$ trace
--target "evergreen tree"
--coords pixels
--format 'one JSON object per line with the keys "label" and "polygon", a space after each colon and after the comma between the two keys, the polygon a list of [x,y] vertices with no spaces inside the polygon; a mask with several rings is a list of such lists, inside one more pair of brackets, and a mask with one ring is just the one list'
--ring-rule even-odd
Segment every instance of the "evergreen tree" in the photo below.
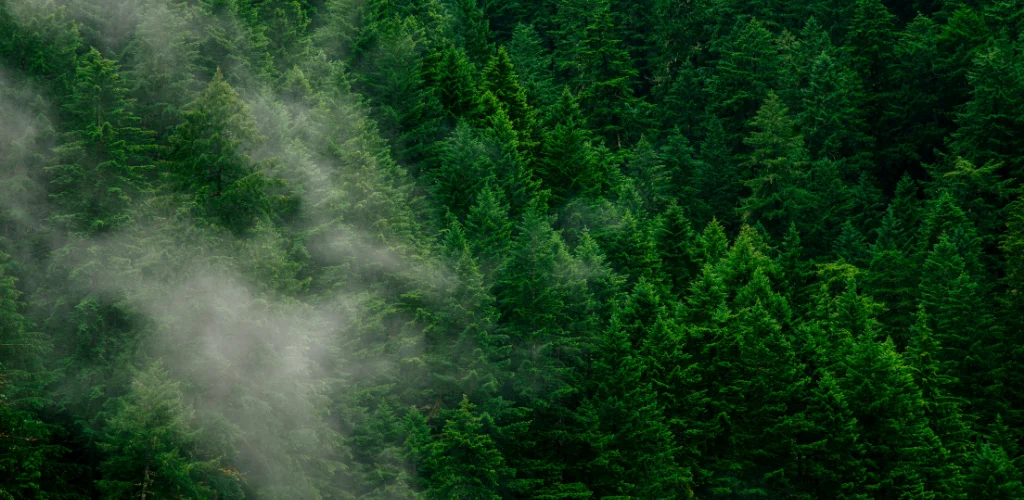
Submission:
{"label": "evergreen tree", "polygon": [[[674,463],[675,448],[673,435],[663,416],[654,387],[647,377],[645,356],[637,352],[638,345],[643,339],[631,338],[641,333],[645,334],[643,325],[633,323],[643,317],[630,310],[626,310],[613,316],[611,329],[601,341],[599,358],[594,374],[602,381],[595,391],[598,399],[597,410],[600,421],[600,430],[607,435],[602,452],[591,466],[595,473],[592,481],[596,494],[604,497],[647,498],[686,498],[681,491],[689,481],[685,472]],[[650,286],[640,281],[636,294],[644,294],[639,289]]]}
{"label": "evergreen tree", "polygon": [[778,57],[773,35],[756,19],[738,21],[728,35],[717,39],[714,48],[720,56],[716,61],[714,72],[709,78],[707,86],[709,108],[722,122],[728,147],[738,150],[742,145],[745,125],[754,118],[762,105],[769,97],[769,91],[778,86]]}
{"label": "evergreen tree", "polygon": [[778,97],[772,92],[750,124],[754,132],[744,142],[753,149],[745,165],[751,172],[746,183],[751,193],[743,200],[741,210],[743,219],[749,224],[760,223],[765,225],[772,235],[781,237],[784,231],[798,216],[809,203],[809,194],[804,186],[803,180],[807,158],[802,136],[797,134],[795,124],[788,114],[788,110]]}
{"label": "evergreen tree", "polygon": [[54,220],[68,225],[71,230],[90,232],[102,232],[124,226],[130,219],[128,209],[134,197],[138,197],[145,189],[145,172],[149,167],[150,133],[136,127],[138,119],[131,111],[132,100],[127,97],[129,88],[120,75],[115,62],[105,59],[93,48],[82,60],[76,73],[74,91],[65,109],[70,119],[68,124],[72,131],[66,134],[57,151],[60,164],[47,168],[52,177],[53,197],[62,209]]}
{"label": "evergreen tree", "polygon": [[209,484],[214,477],[225,472],[217,470],[215,461],[198,459],[194,454],[194,443],[199,432],[189,427],[194,411],[185,405],[178,384],[170,381],[167,372],[157,364],[140,373],[133,385],[131,394],[123,400],[106,425],[104,438],[99,446],[108,456],[99,467],[105,477],[97,485],[105,498],[122,498],[127,495],[154,496],[219,496],[241,498],[241,490],[237,484],[226,491],[215,491]]}
{"label": "evergreen tree", "polygon": [[1001,448],[986,444],[980,447],[971,466],[968,479],[967,492],[969,498],[990,499],[1005,499],[1016,498],[1024,493],[1024,486],[1021,482],[1019,472],[1014,468]]}
{"label": "evergreen tree", "polygon": [[42,418],[41,411],[52,404],[45,390],[46,383],[52,379],[43,366],[43,358],[49,347],[46,336],[30,331],[32,326],[22,313],[24,309],[23,294],[16,288],[17,280],[10,273],[10,256],[0,251],[0,347],[3,361],[0,365],[0,448],[0,492],[11,498],[33,498],[59,495],[64,487],[61,483],[60,457],[69,450],[58,444],[57,438],[62,429]]}
{"label": "evergreen tree", "polygon": [[507,47],[510,59],[518,75],[521,84],[527,96],[527,100],[537,108],[541,108],[554,103],[558,96],[558,90],[554,83],[553,63],[551,54],[545,47],[539,33],[532,25],[517,24]]}
{"label": "evergreen tree", "polygon": [[874,141],[869,135],[864,116],[865,109],[863,92],[859,88],[859,78],[825,52],[815,58],[809,73],[808,83],[802,94],[803,110],[798,119],[806,130],[807,149],[812,158],[826,158],[830,160],[846,160],[845,171],[857,172],[866,167],[871,156]]}
{"label": "evergreen tree", "polygon": [[500,47],[495,56],[492,57],[483,71],[482,85],[484,90],[489,92],[504,106],[507,114],[520,135],[521,141],[528,144],[534,133],[535,121],[534,112],[532,108],[527,102],[526,92],[520,84],[520,78],[509,54],[505,47]]}
{"label": "evergreen tree", "polygon": [[193,195],[199,216],[214,220],[235,231],[243,231],[252,227],[257,218],[265,218],[272,214],[272,199],[269,192],[272,183],[265,174],[266,166],[254,161],[250,155],[261,139],[254,120],[243,101],[218,72],[206,89],[183,114],[183,120],[170,138],[172,169],[177,179],[177,185]]}
{"label": "evergreen tree", "polygon": [[602,159],[596,151],[591,133],[586,124],[575,96],[566,88],[550,113],[547,122],[547,133],[542,139],[540,153],[537,159],[538,173],[552,193],[553,201],[557,202],[567,200],[575,196],[601,193],[609,182],[603,171]]}
{"label": "evergreen tree", "polygon": [[[979,300],[976,283],[966,269],[964,261],[948,237],[943,236],[925,261],[920,287],[922,308],[927,314],[941,346],[940,359],[953,365],[948,374],[956,378],[952,391],[957,396],[968,399],[973,405],[980,405],[991,408],[1002,404],[994,381],[999,378],[993,370],[997,370],[996,352],[1001,349],[1001,336],[986,305]],[[979,408],[975,408],[975,414],[980,416]]]}
{"label": "evergreen tree", "polygon": [[509,219],[508,206],[503,201],[501,193],[487,184],[480,192],[474,205],[470,208],[466,223],[467,233],[470,239],[470,245],[476,258],[482,263],[482,272],[488,277],[497,268],[508,249],[511,242],[512,224]]}
{"label": "evergreen tree", "polygon": [[493,424],[487,413],[480,416],[474,414],[475,406],[464,396],[459,408],[445,424],[442,433],[421,449],[414,450],[421,468],[427,473],[426,494],[428,498],[475,499],[501,499],[497,492],[499,485],[509,477],[513,471],[509,470],[485,429]]}

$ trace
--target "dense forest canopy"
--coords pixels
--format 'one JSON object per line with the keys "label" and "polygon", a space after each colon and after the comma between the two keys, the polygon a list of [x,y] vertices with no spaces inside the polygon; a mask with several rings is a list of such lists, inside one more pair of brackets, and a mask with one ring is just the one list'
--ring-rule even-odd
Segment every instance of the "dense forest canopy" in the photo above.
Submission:
{"label": "dense forest canopy", "polygon": [[813,499],[1022,499],[1024,488],[1024,0],[0,0],[0,499]]}

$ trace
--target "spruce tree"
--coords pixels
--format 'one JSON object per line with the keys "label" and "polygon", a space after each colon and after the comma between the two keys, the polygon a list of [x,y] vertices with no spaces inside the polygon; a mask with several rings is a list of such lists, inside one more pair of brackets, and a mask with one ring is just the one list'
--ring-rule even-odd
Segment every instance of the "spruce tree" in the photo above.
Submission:
{"label": "spruce tree", "polygon": [[69,451],[56,440],[62,432],[61,428],[43,418],[42,412],[52,405],[45,386],[53,377],[46,372],[43,361],[50,348],[48,340],[43,334],[31,331],[33,326],[24,315],[23,293],[17,288],[17,280],[10,272],[10,256],[0,251],[0,370],[0,475],[0,492],[11,498],[33,498],[60,495],[61,479],[65,472],[61,470],[61,456]]}
{"label": "spruce tree", "polygon": [[716,39],[714,48],[720,56],[715,63],[713,74],[709,78],[707,86],[709,110],[722,121],[728,148],[741,148],[745,125],[756,116],[759,109],[769,96],[769,91],[778,86],[778,65],[774,36],[756,19],[738,21],[728,34]]}
{"label": "spruce tree", "polygon": [[193,195],[199,216],[217,222],[234,231],[244,231],[253,227],[257,218],[268,218],[274,211],[269,191],[272,184],[265,172],[267,165],[256,161],[249,155],[261,140],[254,119],[237,93],[218,72],[204,91],[183,114],[183,122],[177,126],[171,138],[171,167],[179,187]]}
{"label": "spruce tree", "polygon": [[242,498],[241,491],[237,484],[226,491],[215,491],[209,484],[213,477],[225,473],[218,470],[214,460],[203,460],[193,454],[198,432],[190,426],[194,410],[185,404],[178,384],[169,380],[167,371],[155,364],[139,375],[132,387],[132,392],[124,399],[106,424],[100,447],[108,456],[99,467],[105,476],[97,485],[105,498],[122,498],[127,495],[154,496],[224,496],[230,498]]}
{"label": "spruce tree", "polygon": [[1006,453],[999,447],[984,443],[975,455],[968,475],[967,490],[968,498],[989,499],[1006,499],[1017,498],[1024,493],[1024,485],[1021,481],[1019,472],[1008,459]]}
{"label": "spruce tree", "polygon": [[537,161],[538,173],[552,193],[553,201],[557,203],[579,195],[601,194],[609,180],[603,173],[602,159],[598,154],[593,143],[593,137],[581,112],[579,103],[573,93],[567,87],[550,111],[546,126],[547,132],[542,138],[540,152]]}
{"label": "spruce tree", "polygon": [[138,118],[132,112],[132,100],[126,96],[130,89],[119,73],[118,65],[93,49],[83,57],[76,74],[74,89],[65,110],[70,119],[67,124],[70,129],[56,152],[60,163],[48,168],[52,179],[54,201],[62,208],[54,219],[74,231],[103,232],[126,225],[130,221],[129,208],[134,198],[138,198],[145,191],[146,171],[151,168],[151,134],[137,127]]}
{"label": "spruce tree", "polygon": [[476,406],[464,396],[457,410],[445,424],[442,433],[423,449],[416,451],[420,455],[419,466],[426,474],[426,498],[448,499],[500,499],[499,487],[512,473],[493,441],[486,433],[486,427],[493,425],[488,414],[478,415],[474,413]]}
{"label": "spruce tree", "polygon": [[750,194],[743,200],[740,210],[744,221],[750,224],[763,223],[773,236],[781,237],[786,229],[810,203],[804,181],[807,155],[802,136],[797,133],[795,123],[788,115],[788,109],[774,93],[770,93],[750,125],[753,130],[752,134],[743,142],[753,149],[745,164],[750,173],[746,182]]}

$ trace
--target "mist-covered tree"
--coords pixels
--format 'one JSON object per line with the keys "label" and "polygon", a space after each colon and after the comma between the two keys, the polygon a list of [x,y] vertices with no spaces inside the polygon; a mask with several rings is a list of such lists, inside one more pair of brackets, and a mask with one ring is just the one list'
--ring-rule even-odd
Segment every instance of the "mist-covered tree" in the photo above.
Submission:
{"label": "mist-covered tree", "polygon": [[[166,371],[159,364],[154,364],[138,375],[130,394],[122,400],[106,424],[103,439],[98,445],[107,457],[100,466],[105,478],[99,481],[98,487],[105,498],[121,498],[125,496],[202,496],[228,498],[242,498],[240,485],[216,481],[216,476],[227,474],[217,468],[215,461],[194,456],[195,441],[199,433],[192,426],[193,410],[186,405],[177,383],[168,380]],[[218,483],[229,487],[226,491],[215,489],[210,483]]]}
{"label": "mist-covered tree", "polygon": [[52,179],[52,196],[61,209],[54,219],[78,231],[99,232],[116,229],[130,221],[129,209],[133,199],[145,191],[146,170],[151,169],[151,134],[137,127],[138,118],[132,112],[128,85],[121,76],[116,63],[105,58],[93,48],[82,60],[77,71],[73,93],[64,108],[69,117],[67,124],[70,129],[57,150],[59,164],[48,168]]}
{"label": "mist-covered tree", "polygon": [[237,93],[218,72],[202,94],[183,113],[183,122],[177,126],[169,141],[171,145],[171,168],[178,186],[193,195],[197,215],[219,223],[235,231],[243,231],[253,226],[258,218],[266,218],[273,214],[273,201],[269,192],[271,182],[265,172],[268,165],[254,160],[251,155],[259,143],[260,137],[253,117]]}

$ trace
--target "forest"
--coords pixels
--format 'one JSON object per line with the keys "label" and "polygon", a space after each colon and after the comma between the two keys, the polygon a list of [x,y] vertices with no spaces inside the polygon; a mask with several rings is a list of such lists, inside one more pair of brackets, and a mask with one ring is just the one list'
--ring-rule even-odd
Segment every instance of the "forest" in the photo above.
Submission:
{"label": "forest", "polygon": [[0,499],[246,499],[269,500],[1024,499],[1024,0],[0,0]]}

